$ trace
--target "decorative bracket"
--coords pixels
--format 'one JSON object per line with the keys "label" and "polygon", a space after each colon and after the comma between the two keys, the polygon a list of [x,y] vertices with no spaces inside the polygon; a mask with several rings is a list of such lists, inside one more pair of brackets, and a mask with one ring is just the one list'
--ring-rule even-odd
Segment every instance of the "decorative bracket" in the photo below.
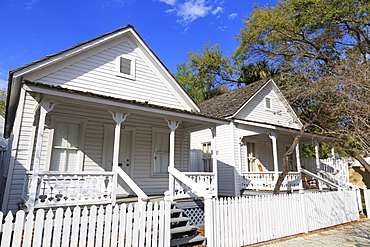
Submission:
{"label": "decorative bracket", "polygon": [[124,114],[123,112],[118,112],[108,111],[111,113],[113,120],[117,123],[115,124],[120,124],[126,120],[127,116],[128,116],[131,114],[129,113]]}
{"label": "decorative bracket", "polygon": [[175,131],[178,127],[181,122],[182,121],[180,121],[165,119],[166,123],[167,121],[168,127],[172,130],[170,131]]}

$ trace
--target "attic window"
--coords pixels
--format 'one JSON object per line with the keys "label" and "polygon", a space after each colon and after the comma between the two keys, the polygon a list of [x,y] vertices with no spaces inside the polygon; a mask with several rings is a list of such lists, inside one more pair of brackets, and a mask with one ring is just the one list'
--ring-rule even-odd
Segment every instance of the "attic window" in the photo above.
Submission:
{"label": "attic window", "polygon": [[272,110],[272,101],[270,97],[266,97],[265,100],[265,109],[268,110]]}
{"label": "attic window", "polygon": [[120,56],[116,58],[116,75],[122,77],[124,77],[130,79],[135,80],[135,58],[130,56],[124,55],[126,56]]}

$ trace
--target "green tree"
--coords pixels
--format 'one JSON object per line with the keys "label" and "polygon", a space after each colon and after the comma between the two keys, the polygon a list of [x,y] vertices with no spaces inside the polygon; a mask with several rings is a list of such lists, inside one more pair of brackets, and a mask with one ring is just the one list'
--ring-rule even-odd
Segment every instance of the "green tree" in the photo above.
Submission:
{"label": "green tree", "polygon": [[192,52],[188,52],[188,61],[178,65],[175,75],[177,79],[185,88],[192,97],[198,102],[200,102],[226,92],[235,87],[244,86],[259,80],[274,76],[278,74],[278,70],[269,65],[267,61],[259,61],[254,64],[235,64],[232,60],[230,56],[224,53],[218,44],[211,46],[206,42],[200,51]]}
{"label": "green tree", "polygon": [[283,0],[278,2],[276,6],[268,6],[261,8],[257,5],[253,12],[246,19],[240,34],[237,38],[239,45],[235,52],[234,56],[239,62],[243,62],[247,59],[270,59],[275,62],[284,63],[300,63],[309,64],[317,69],[322,65],[332,65],[344,58],[353,57],[359,57],[364,61],[368,61],[370,39],[369,34],[370,12],[370,5],[368,0]]}
{"label": "green tree", "polygon": [[6,107],[6,99],[7,95],[6,90],[2,89],[0,89],[0,115],[4,117],[5,117]]}

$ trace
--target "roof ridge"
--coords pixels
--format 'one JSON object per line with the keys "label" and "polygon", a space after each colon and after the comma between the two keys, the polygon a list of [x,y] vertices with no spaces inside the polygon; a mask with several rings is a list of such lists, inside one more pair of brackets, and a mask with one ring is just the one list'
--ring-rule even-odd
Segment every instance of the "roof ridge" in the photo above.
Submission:
{"label": "roof ridge", "polygon": [[8,72],[11,74],[13,74],[13,73],[33,65],[48,59],[52,57],[54,57],[81,46],[89,43],[96,40],[100,39],[104,37],[120,31],[124,30],[128,28],[133,28],[131,29],[135,30],[134,26],[130,24],[127,24],[126,26],[118,28],[114,30],[103,34],[83,42],[78,43],[66,49],[60,51],[56,53],[50,55],[46,55],[46,56],[40,59],[34,61],[30,63],[24,65]]}

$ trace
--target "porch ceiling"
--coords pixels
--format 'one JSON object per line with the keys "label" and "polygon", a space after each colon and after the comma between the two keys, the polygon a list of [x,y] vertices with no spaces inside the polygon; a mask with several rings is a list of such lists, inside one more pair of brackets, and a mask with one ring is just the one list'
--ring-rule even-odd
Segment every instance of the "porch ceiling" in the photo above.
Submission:
{"label": "porch ceiling", "polygon": [[90,107],[103,109],[107,111],[119,111],[132,114],[136,114],[149,117],[154,117],[167,119],[171,119],[183,122],[184,128],[193,129],[198,129],[200,124],[201,125],[208,127],[214,126],[219,124],[223,124],[229,121],[200,114],[201,113],[191,112],[184,110],[161,106],[130,100],[121,99],[108,96],[99,95],[93,93],[74,90],[27,81],[25,81],[25,90],[43,94],[45,98],[49,98],[52,102],[69,103]]}

